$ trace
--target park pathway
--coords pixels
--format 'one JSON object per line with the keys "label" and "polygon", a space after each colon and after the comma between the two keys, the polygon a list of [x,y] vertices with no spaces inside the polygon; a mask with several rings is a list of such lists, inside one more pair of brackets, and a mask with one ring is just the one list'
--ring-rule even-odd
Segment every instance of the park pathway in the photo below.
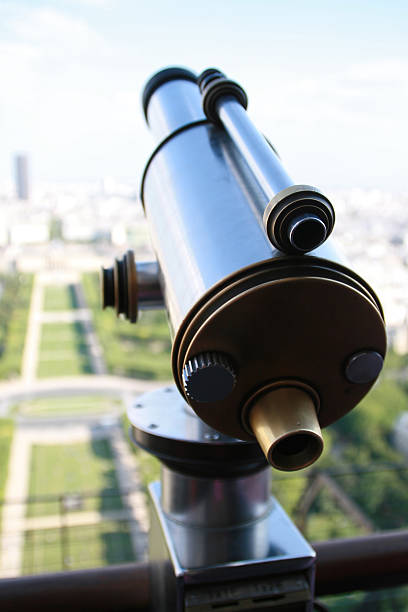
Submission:
{"label": "park pathway", "polygon": [[[92,316],[86,304],[77,274],[64,271],[52,272],[37,273],[34,280],[22,366],[22,380],[0,383],[0,392],[4,401],[9,402],[49,395],[68,395],[78,393],[108,393],[121,396],[123,400],[162,385],[155,383],[107,376],[102,354],[92,323]],[[98,435],[110,439],[119,487],[123,501],[124,509],[109,513],[96,511],[67,514],[65,525],[96,524],[102,519],[117,516],[116,520],[128,520],[135,557],[140,559],[145,554],[148,519],[144,495],[134,457],[130,450],[122,429],[119,416],[114,414],[110,418],[100,415],[42,419],[18,417],[10,453],[9,468],[2,517],[2,532],[0,546],[0,577],[21,576],[25,534],[27,529],[61,526],[61,518],[53,516],[34,518],[26,518],[26,500],[28,494],[31,448],[33,444],[68,444],[87,441]],[[36,379],[42,323],[81,321],[94,375],[67,378]],[[62,285],[73,284],[78,308],[70,311],[53,311],[43,312],[44,290],[47,285]],[[95,422],[99,417],[100,427],[95,427]]]}
{"label": "park pathway", "polygon": [[86,441],[90,439],[89,428],[85,425],[77,425],[61,427],[32,427],[19,424],[15,429],[9,463],[9,469],[2,518],[2,535],[0,565],[0,577],[13,577],[21,574],[23,550],[24,546],[24,533],[26,510],[25,500],[28,494],[30,459],[32,444],[65,444]]}
{"label": "park pathway", "polygon": [[[38,422],[22,423],[17,427],[12,446],[7,487],[7,502],[4,507],[2,521],[2,542],[0,558],[0,577],[13,577],[21,575],[24,546],[25,530],[55,528],[96,524],[103,520],[128,520],[134,554],[138,560],[144,557],[146,546],[146,534],[148,530],[148,520],[145,499],[134,458],[129,448],[118,419],[101,420],[102,426],[95,426],[98,417],[89,417],[88,423],[75,424],[54,419],[54,423],[43,424],[39,427]],[[61,522],[61,516],[47,516],[31,518],[26,518],[26,499],[28,491],[31,448],[33,444],[44,445],[67,444],[90,442],[98,438],[109,440],[112,448],[118,482],[124,508],[121,510],[66,513],[63,526]]]}
{"label": "park pathway", "polygon": [[[92,313],[87,307],[78,273],[66,271],[36,273],[32,293],[26,338],[23,356],[22,373],[22,379],[27,384],[31,384],[36,377],[41,336],[41,324],[46,323],[66,323],[77,322],[81,324],[93,374],[104,376],[107,372],[102,351],[92,323]],[[69,286],[73,287],[77,308],[66,311],[51,311],[43,312],[44,290],[46,286]]]}

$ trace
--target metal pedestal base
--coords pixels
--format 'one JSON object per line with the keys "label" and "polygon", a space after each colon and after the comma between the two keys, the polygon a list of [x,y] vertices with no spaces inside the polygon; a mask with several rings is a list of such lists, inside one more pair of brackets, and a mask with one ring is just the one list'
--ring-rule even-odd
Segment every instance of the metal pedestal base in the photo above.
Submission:
{"label": "metal pedestal base", "polygon": [[163,460],[161,483],[154,482],[149,489],[151,503],[149,543],[149,556],[152,563],[152,609],[156,612],[232,612],[261,610],[311,612],[313,598],[315,553],[285,513],[277,501],[269,495],[269,470],[264,464],[256,445],[225,437],[202,423],[173,388],[148,393],[129,406],[128,414],[132,424],[132,436],[137,443]]}
{"label": "metal pedestal base", "polygon": [[167,612],[207,612],[218,610],[222,612],[266,610],[281,611],[312,611],[315,553],[303,538],[276,500],[271,500],[270,508],[264,517],[249,523],[232,527],[215,528],[182,524],[165,514],[161,505],[161,485],[157,482],[150,485],[151,509],[151,528],[149,536],[149,558],[154,561],[153,580],[153,610]]}

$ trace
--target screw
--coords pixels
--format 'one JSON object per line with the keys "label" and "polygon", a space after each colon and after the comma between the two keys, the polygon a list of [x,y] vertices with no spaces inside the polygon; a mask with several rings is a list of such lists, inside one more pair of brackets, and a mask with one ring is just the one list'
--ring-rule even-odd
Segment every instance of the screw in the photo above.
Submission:
{"label": "screw", "polygon": [[204,435],[204,438],[207,440],[218,440],[220,436],[218,433],[208,433]]}

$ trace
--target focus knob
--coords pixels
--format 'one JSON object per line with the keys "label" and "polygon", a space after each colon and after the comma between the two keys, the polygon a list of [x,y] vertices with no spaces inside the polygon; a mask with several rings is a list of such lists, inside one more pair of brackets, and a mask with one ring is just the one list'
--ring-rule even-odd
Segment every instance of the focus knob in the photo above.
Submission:
{"label": "focus knob", "polygon": [[113,267],[101,269],[102,308],[113,307],[116,309],[117,316],[124,315],[130,322],[135,323],[137,319],[138,307],[138,291],[136,267],[133,251],[129,250],[121,259],[116,259]]}
{"label": "focus knob", "polygon": [[236,375],[231,360],[227,355],[216,352],[203,352],[188,360],[183,370],[183,380],[185,392],[188,399],[198,402],[216,402],[222,400],[231,393],[236,383]]}

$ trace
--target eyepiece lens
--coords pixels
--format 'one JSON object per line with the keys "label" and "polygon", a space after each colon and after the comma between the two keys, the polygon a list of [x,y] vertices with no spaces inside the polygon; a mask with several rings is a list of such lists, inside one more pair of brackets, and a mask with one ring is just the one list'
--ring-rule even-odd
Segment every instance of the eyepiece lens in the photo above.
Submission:
{"label": "eyepiece lens", "polygon": [[296,433],[288,436],[277,442],[272,450],[271,459],[274,466],[280,469],[291,471],[296,470],[311,464],[320,456],[323,448],[322,440],[316,436],[306,433]]}
{"label": "eyepiece lens", "polygon": [[306,449],[309,443],[310,439],[308,435],[300,433],[301,434],[297,434],[291,435],[283,439],[279,444],[279,452],[284,455],[293,455],[303,451]]}
{"label": "eyepiece lens", "polygon": [[306,252],[318,247],[326,239],[327,233],[326,227],[323,221],[317,216],[309,214],[303,214],[293,219],[289,225],[289,241],[294,248],[299,251]]}

